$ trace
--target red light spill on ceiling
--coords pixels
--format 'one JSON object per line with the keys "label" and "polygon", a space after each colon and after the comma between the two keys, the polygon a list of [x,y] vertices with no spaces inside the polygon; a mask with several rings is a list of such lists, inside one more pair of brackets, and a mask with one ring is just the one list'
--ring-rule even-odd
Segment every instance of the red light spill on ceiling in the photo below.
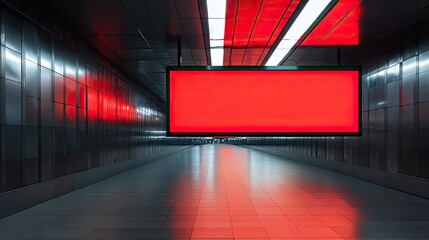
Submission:
{"label": "red light spill on ceiling", "polygon": [[335,6],[327,15],[316,27],[302,43],[301,46],[330,46],[353,45],[358,45],[360,32],[359,21],[361,11],[360,0],[340,0]]}
{"label": "red light spill on ceiling", "polygon": [[169,126],[170,134],[188,135],[194,133],[212,135],[223,133],[239,134],[254,133],[292,133],[296,135],[310,133],[359,133],[359,71],[307,70],[283,71],[261,70],[170,70],[169,107]]}
{"label": "red light spill on ceiling", "polygon": [[285,26],[301,0],[227,0],[224,46],[224,65],[260,65]]}

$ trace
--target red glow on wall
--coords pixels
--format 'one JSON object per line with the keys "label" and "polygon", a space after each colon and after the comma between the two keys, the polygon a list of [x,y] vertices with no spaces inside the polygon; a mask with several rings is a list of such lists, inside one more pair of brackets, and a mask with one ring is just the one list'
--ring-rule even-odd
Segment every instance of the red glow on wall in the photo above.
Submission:
{"label": "red glow on wall", "polygon": [[262,62],[269,50],[277,39],[293,13],[302,0],[240,0],[227,0],[224,45],[224,65],[255,65]]}
{"label": "red glow on wall", "polygon": [[301,46],[324,46],[328,45],[332,46],[351,45],[358,45],[360,32],[359,22],[361,11],[360,0],[340,0],[334,7],[301,44]]}
{"label": "red glow on wall", "polygon": [[98,92],[95,90],[91,88],[87,88],[88,108],[90,110],[97,110],[98,108],[98,100],[97,102],[98,96]]}
{"label": "red glow on wall", "polygon": [[66,79],[66,104],[69,105],[76,106],[76,83],[74,80],[67,78]]}
{"label": "red glow on wall", "polygon": [[86,102],[87,104],[87,99],[86,99],[87,97],[86,88],[84,84],[78,84],[78,95],[79,107],[81,108],[85,108],[85,110],[87,105]]}
{"label": "red glow on wall", "polygon": [[173,135],[232,133],[236,134],[257,133],[282,133],[286,134],[325,133],[359,133],[359,109],[360,105],[359,96],[359,72],[355,70],[336,71],[332,70],[211,70],[186,70],[182,68],[182,70],[169,69],[169,132]]}
{"label": "red glow on wall", "polygon": [[[97,77],[97,74],[86,74],[92,77],[84,81],[82,80],[78,82],[86,82],[88,85],[78,83],[78,90],[77,99],[76,98],[76,82],[69,79],[66,82],[66,100],[69,105],[76,105],[76,101],[78,99],[79,115],[79,121],[83,120],[86,115],[84,111],[87,111],[87,118],[89,122],[95,122],[97,121],[109,123],[134,123],[137,119],[137,114],[136,107],[129,103],[127,101],[118,90],[115,78],[109,78]],[[100,89],[93,88],[98,86]],[[76,114],[70,118],[76,117]]]}
{"label": "red glow on wall", "polygon": [[76,116],[77,118],[76,108],[75,106],[71,106],[67,105],[65,106],[66,110],[66,122],[68,127],[74,127],[76,124]]}

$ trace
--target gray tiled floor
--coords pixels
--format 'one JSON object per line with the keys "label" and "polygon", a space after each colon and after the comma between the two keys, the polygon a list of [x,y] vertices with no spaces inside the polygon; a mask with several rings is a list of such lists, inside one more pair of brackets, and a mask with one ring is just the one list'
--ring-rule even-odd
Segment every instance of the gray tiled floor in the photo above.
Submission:
{"label": "gray tiled floor", "polygon": [[429,201],[342,175],[307,165],[289,161],[253,150],[227,145],[205,145],[189,149],[161,160],[100,182],[0,220],[0,239],[160,239],[320,239],[429,239]]}

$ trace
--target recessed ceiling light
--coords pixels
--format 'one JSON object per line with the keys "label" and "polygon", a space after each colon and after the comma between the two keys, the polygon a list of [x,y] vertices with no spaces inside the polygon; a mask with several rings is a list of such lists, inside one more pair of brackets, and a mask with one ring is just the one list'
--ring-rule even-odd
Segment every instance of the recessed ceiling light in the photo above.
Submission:
{"label": "recessed ceiling light", "polygon": [[226,5],[226,0],[206,0],[207,4],[208,15],[209,33],[210,43],[211,65],[214,66],[223,66],[223,54],[225,27]]}

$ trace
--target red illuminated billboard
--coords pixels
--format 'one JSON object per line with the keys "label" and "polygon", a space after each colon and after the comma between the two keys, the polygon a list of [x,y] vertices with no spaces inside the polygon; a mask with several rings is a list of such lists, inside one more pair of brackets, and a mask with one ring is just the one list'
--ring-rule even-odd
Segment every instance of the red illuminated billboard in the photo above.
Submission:
{"label": "red illuminated billboard", "polygon": [[167,95],[168,115],[167,134],[171,136],[256,136],[284,135],[289,136],[355,136],[361,134],[361,101],[360,97],[361,85],[360,69],[355,67],[207,67],[168,67],[167,72]]}

